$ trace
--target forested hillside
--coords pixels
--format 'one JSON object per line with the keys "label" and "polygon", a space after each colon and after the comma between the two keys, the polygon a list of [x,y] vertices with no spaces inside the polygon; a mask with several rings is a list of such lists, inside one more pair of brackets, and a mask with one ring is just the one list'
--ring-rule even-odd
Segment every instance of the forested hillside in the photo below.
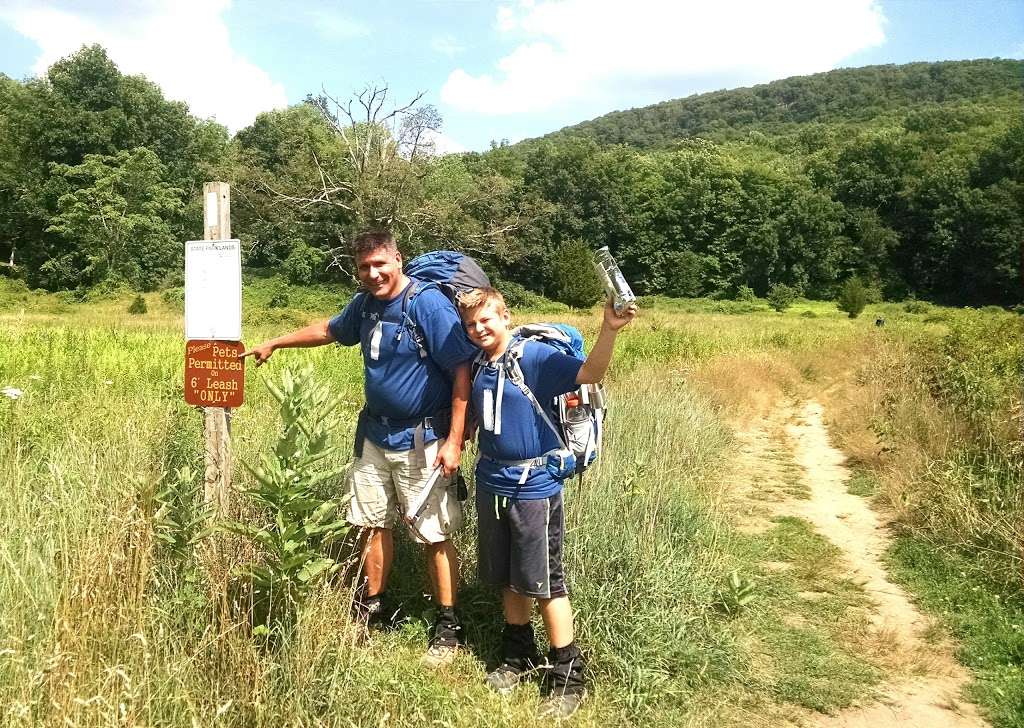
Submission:
{"label": "forested hillside", "polygon": [[199,235],[199,184],[215,177],[232,183],[234,234],[244,240],[248,266],[275,270],[296,283],[351,279],[344,245],[354,232],[373,225],[393,228],[408,254],[441,246],[472,251],[516,300],[528,301],[532,290],[578,306],[592,302],[596,291],[586,278],[588,249],[609,245],[640,293],[682,296],[762,295],[782,284],[811,297],[830,298],[854,274],[893,299],[914,296],[954,303],[1021,303],[1020,248],[1024,217],[1024,62],[992,60],[849,69],[744,89],[707,94],[607,116],[539,139],[477,153],[436,157],[429,140],[442,123],[434,108],[391,99],[373,87],[351,100],[317,96],[287,109],[264,113],[232,139],[218,124],[195,119],[144,78],[122,75],[99,46],[92,46],[54,65],[44,77],[20,82],[0,76],[0,256],[33,286],[60,289],[119,283],[142,289],[180,285],[182,240]]}
{"label": "forested hillside", "polygon": [[615,112],[572,126],[544,138],[586,135],[603,144],[625,144],[641,148],[670,146],[685,137],[699,136],[719,141],[745,138],[752,130],[775,136],[811,122],[870,122],[886,115],[903,116],[911,112],[935,113],[938,106],[949,108],[965,104],[1020,110],[1024,82],[1024,62],[1014,60],[984,59],[980,60],[863,67],[790,78],[749,88],[712,92],[669,101],[642,108]]}

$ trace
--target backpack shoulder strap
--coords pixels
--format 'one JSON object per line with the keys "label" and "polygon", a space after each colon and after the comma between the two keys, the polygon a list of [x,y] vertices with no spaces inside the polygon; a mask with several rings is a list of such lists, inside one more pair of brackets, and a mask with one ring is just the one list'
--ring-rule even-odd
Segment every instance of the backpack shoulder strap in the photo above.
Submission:
{"label": "backpack shoulder strap", "polygon": [[425,343],[425,336],[421,328],[413,315],[413,304],[416,298],[421,292],[434,284],[413,278],[404,291],[401,303],[401,319],[398,337],[400,338],[402,329],[407,327],[419,351],[420,358],[426,358],[428,354]]}
{"label": "backpack shoulder strap", "polygon": [[535,395],[526,383],[519,361],[522,357],[526,342],[532,339],[522,339],[512,345],[506,354],[507,362],[506,366],[509,372],[509,378],[530,402],[534,408],[555,435],[559,442],[564,448],[568,447],[564,435],[559,427],[555,425],[548,413],[537,399]]}

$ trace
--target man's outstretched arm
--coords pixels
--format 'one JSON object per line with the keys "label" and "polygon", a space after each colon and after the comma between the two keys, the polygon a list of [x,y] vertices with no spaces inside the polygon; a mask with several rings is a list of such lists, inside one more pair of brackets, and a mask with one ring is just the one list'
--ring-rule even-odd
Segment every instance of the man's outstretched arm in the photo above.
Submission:
{"label": "man's outstretched arm", "polygon": [[329,320],[325,319],[262,343],[242,353],[239,357],[253,356],[257,367],[266,362],[276,350],[284,348],[294,348],[313,347],[333,343],[335,339],[328,328]]}

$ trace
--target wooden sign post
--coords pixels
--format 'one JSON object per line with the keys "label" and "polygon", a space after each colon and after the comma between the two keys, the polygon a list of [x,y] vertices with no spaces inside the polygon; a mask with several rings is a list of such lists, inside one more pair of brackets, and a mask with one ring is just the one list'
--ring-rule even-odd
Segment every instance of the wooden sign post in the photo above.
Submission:
{"label": "wooden sign post", "polygon": [[[223,406],[208,406],[203,409],[204,415],[205,467],[204,490],[206,502],[213,505],[217,515],[222,517],[230,513],[231,489],[230,409]],[[218,240],[227,240],[231,237],[230,214],[230,197],[229,184],[222,182],[212,182],[204,184],[204,239],[209,241]]]}

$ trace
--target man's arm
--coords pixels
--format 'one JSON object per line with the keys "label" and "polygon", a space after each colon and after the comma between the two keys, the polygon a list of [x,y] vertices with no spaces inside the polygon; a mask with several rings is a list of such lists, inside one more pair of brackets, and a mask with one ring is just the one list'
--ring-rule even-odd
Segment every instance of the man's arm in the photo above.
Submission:
{"label": "man's arm", "polygon": [[633,320],[637,314],[637,308],[635,304],[631,304],[620,314],[616,314],[610,299],[605,307],[602,326],[597,341],[578,373],[576,380],[577,385],[598,383],[603,379],[611,360],[614,348],[614,343],[619,330]]}
{"label": "man's arm", "polygon": [[433,467],[441,466],[445,476],[450,476],[455,473],[459,466],[465,433],[465,426],[467,405],[471,390],[470,364],[468,361],[456,366],[454,370],[454,379],[452,389],[450,430],[445,445],[439,450]]}
{"label": "man's arm", "polygon": [[330,320],[326,319],[267,341],[248,350],[239,355],[240,357],[253,356],[257,367],[266,362],[276,350],[285,348],[313,347],[335,342],[335,338],[330,332],[328,324]]}

